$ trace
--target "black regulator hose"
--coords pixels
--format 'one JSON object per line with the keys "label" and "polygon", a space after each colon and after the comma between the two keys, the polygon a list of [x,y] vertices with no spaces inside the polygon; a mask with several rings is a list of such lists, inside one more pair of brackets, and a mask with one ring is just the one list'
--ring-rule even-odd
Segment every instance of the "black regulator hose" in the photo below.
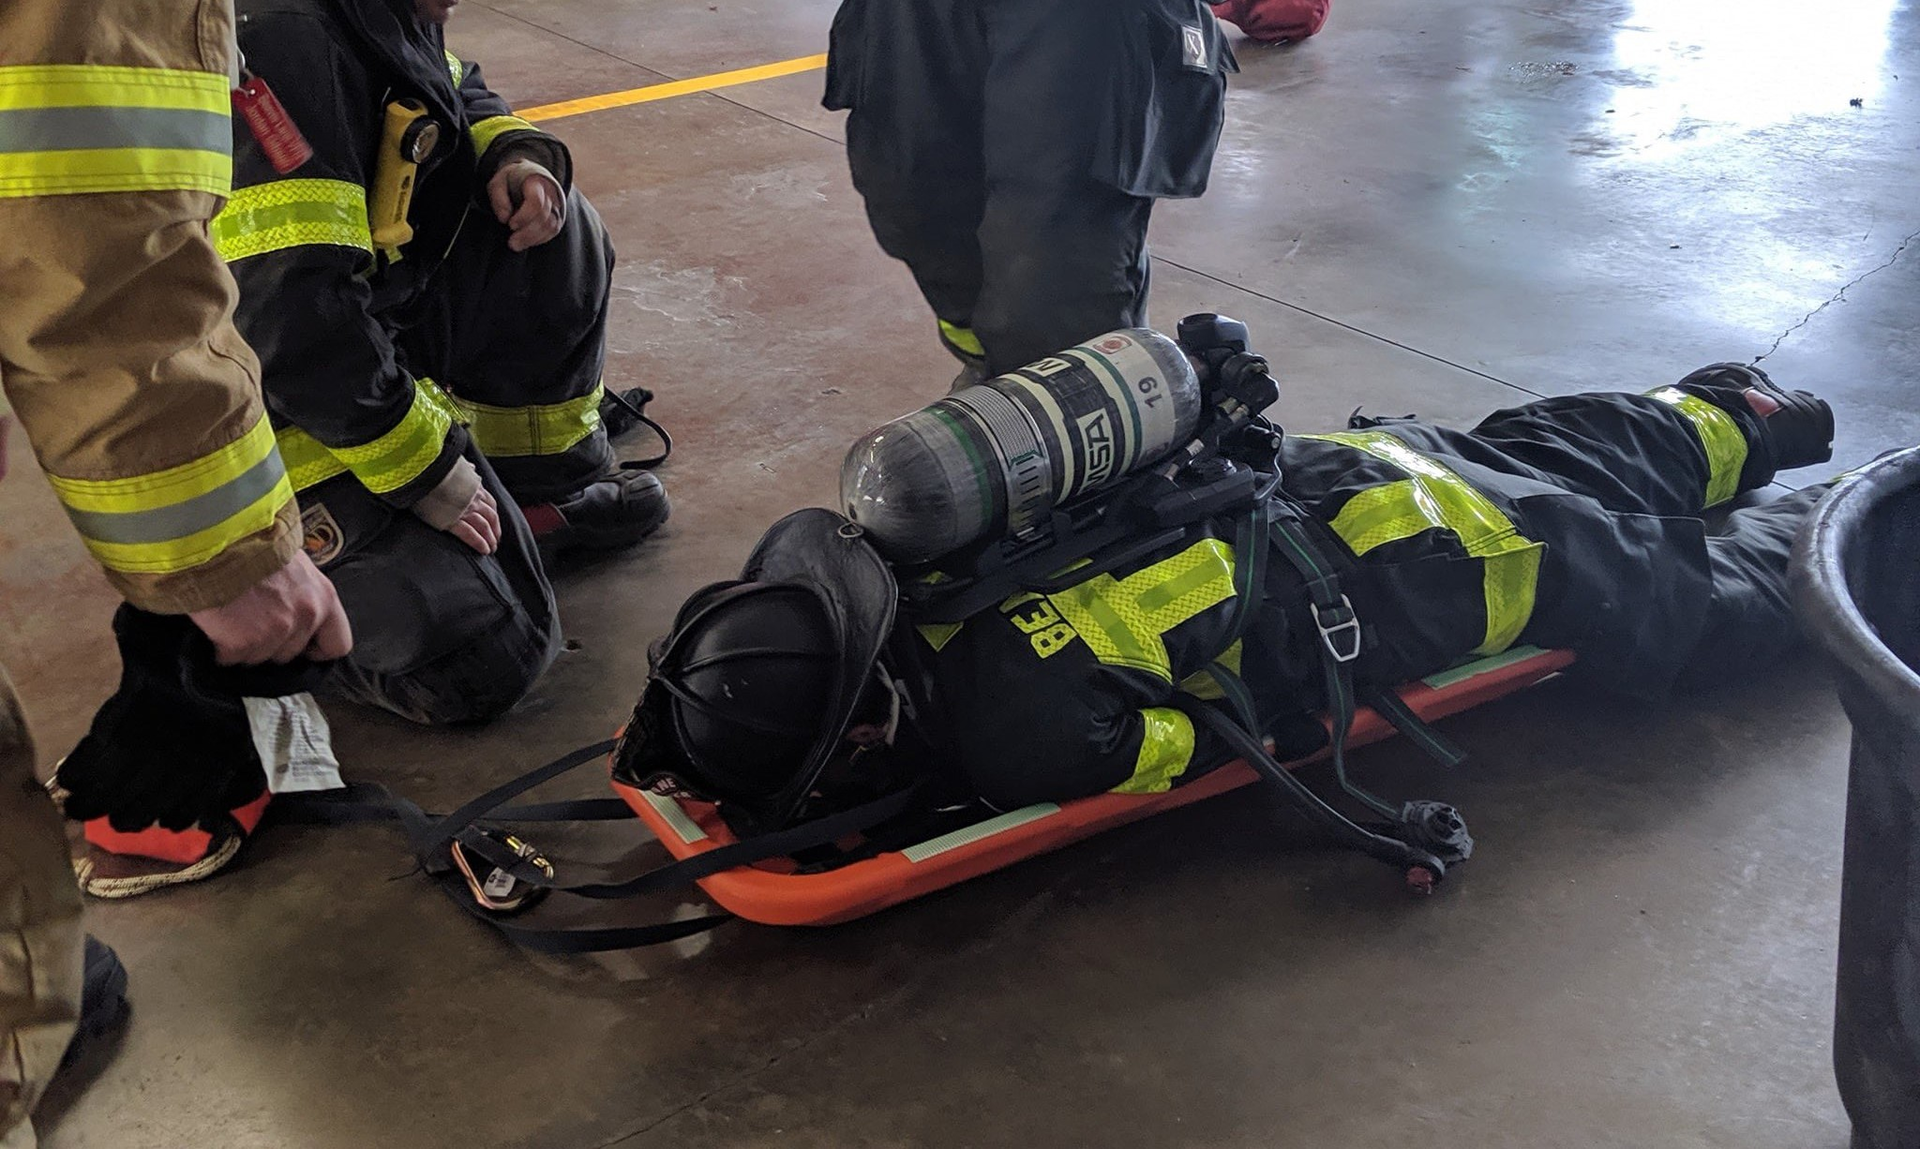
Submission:
{"label": "black regulator hose", "polygon": [[1400,840],[1368,830],[1337,811],[1269,753],[1259,739],[1205,701],[1182,694],[1176,702],[1189,717],[1206,725],[1269,781],[1277,785],[1313,822],[1334,834],[1343,845],[1403,871],[1410,889],[1426,894],[1444,878],[1448,866],[1437,856]]}

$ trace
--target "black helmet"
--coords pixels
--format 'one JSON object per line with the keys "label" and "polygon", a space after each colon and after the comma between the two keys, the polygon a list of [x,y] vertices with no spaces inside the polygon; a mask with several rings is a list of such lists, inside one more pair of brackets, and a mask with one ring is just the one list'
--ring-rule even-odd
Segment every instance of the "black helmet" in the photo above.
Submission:
{"label": "black helmet", "polygon": [[838,748],[859,707],[894,622],[897,588],[891,572],[852,522],[830,511],[809,508],[789,516],[770,529],[750,556],[740,579],[702,588],[682,607],[670,633],[650,650],[650,677],[615,755],[615,776],[642,787],[670,786],[717,803],[751,833],[773,829],[791,821]]}

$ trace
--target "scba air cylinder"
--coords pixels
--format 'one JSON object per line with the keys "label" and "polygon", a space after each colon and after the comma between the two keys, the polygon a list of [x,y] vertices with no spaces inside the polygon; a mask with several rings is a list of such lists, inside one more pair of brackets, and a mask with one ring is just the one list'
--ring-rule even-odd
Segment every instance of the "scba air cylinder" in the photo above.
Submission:
{"label": "scba air cylinder", "polygon": [[1176,343],[1153,330],[1123,328],[999,377],[962,389],[929,406],[878,428],[856,443],[843,464],[840,492],[847,513],[890,560],[906,563],[925,562],[989,537],[1017,536],[1043,523],[1052,508],[1095,490],[1136,469],[1158,461],[1192,439],[1203,401],[1193,366]]}

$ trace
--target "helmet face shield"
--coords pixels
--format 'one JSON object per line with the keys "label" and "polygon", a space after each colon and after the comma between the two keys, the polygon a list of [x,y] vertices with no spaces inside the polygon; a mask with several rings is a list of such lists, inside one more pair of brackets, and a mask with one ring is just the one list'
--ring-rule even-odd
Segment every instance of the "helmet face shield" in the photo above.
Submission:
{"label": "helmet face shield", "polygon": [[757,833],[792,822],[829,761],[846,747],[844,737],[869,696],[880,652],[893,625],[898,590],[891,572],[851,523],[834,513],[815,509],[788,516],[770,530],[748,560],[742,579],[701,589],[682,607],[671,633],[650,651],[650,677],[615,755],[615,775],[634,785],[674,787],[719,804]]}

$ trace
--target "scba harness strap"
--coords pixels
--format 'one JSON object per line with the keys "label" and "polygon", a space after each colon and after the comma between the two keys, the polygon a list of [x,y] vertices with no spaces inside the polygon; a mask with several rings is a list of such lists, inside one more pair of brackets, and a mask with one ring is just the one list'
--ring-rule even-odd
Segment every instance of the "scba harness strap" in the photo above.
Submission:
{"label": "scba harness strap", "polygon": [[1317,540],[1308,513],[1281,488],[1283,432],[1258,415],[1278,394],[1266,361],[1231,339],[1215,349],[1183,339],[1182,345],[1208,354],[1210,386],[1221,398],[1216,414],[1172,463],[1137,475],[1054,514],[1045,543],[1004,555],[990,546],[958,573],[908,584],[908,608],[921,623],[955,622],[1018,593],[1057,594],[1187,539],[1197,526],[1236,515],[1234,605],[1222,650],[1239,642],[1263,600],[1268,549],[1283,555],[1304,587],[1318,642],[1331,721],[1329,758],[1341,789],[1382,820],[1365,826],[1350,820],[1273,758],[1255,732],[1262,728],[1250,693],[1234,671],[1218,659],[1209,671],[1234,715],[1183,691],[1174,702],[1191,719],[1211,729],[1302,811],[1350,847],[1404,869],[1412,887],[1424,893],[1444,876],[1447,865],[1469,857],[1473,845],[1459,813],[1450,806],[1432,801],[1387,802],[1353,782],[1346,770],[1346,747],[1360,703],[1365,702],[1444,766],[1458,765],[1466,756],[1405,706],[1393,691],[1357,683],[1354,668],[1366,644],[1363,623],[1341,585],[1338,567]]}

